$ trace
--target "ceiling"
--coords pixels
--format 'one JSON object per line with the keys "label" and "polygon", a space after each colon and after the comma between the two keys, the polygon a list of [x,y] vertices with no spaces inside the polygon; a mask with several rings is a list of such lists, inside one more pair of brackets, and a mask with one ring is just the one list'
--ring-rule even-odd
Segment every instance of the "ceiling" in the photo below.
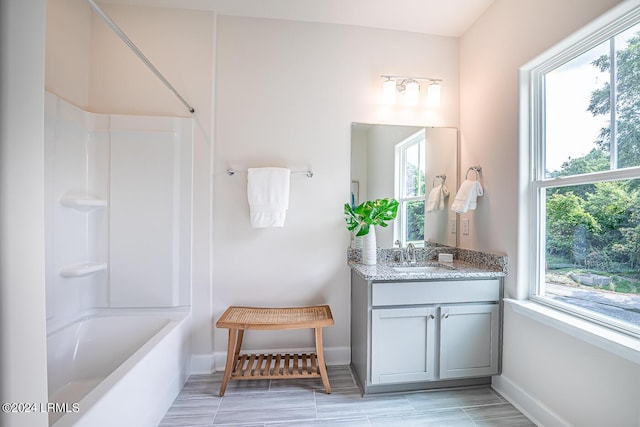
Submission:
{"label": "ceiling", "polygon": [[102,3],[170,7],[204,10],[215,10],[218,14],[324,23],[332,23],[457,37],[461,36],[486,10],[495,0],[97,0]]}

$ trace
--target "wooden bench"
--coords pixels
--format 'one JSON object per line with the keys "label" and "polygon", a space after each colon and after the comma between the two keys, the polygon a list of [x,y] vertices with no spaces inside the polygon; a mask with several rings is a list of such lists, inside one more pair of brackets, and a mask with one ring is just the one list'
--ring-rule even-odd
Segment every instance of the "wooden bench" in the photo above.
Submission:
{"label": "wooden bench", "polygon": [[[328,326],[335,325],[329,305],[282,308],[269,308],[230,306],[222,315],[216,323],[217,328],[229,328],[228,344],[225,371],[218,396],[224,396],[228,380],[277,379],[300,378],[321,378],[326,394],[331,392],[323,353],[322,328]],[[305,354],[240,354],[244,334],[244,330],[273,330],[300,329],[313,328],[315,332],[315,342],[316,352]]]}

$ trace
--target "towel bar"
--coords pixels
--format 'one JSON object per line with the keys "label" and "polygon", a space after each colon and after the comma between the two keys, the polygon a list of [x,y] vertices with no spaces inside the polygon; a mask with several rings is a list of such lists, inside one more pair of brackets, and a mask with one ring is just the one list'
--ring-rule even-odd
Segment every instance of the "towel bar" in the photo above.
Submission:
{"label": "towel bar", "polygon": [[[291,174],[305,174],[307,177],[312,178],[313,176],[313,172],[309,170],[304,171],[302,170],[293,170],[292,169]],[[226,171],[228,175],[233,176],[231,175],[238,174],[245,174],[248,172],[245,170],[241,170],[227,169]]]}
{"label": "towel bar", "polygon": [[482,171],[482,167],[480,166],[472,166],[468,168],[465,175],[465,180],[468,179],[468,174],[470,171],[474,171],[476,174],[476,181],[478,181],[480,176],[480,172]]}
{"label": "towel bar", "polygon": [[433,180],[432,183],[432,187],[436,187],[435,186],[436,179],[440,179],[442,185],[443,184],[444,184],[446,180],[446,174],[441,174],[443,175],[436,175]]}

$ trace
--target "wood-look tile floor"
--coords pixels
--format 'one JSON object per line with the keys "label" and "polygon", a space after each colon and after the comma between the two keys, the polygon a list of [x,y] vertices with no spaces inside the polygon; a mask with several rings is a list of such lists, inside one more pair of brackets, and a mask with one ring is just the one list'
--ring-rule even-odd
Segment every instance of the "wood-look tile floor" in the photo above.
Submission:
{"label": "wood-look tile floor", "polygon": [[536,427],[533,423],[490,387],[377,395],[362,397],[348,366],[328,366],[332,394],[325,393],[320,379],[306,379],[230,381],[224,397],[217,397],[223,373],[191,376],[158,427],[247,426],[281,427],[286,426],[339,426],[358,427],[381,426],[427,426],[468,427],[472,426],[515,427]]}

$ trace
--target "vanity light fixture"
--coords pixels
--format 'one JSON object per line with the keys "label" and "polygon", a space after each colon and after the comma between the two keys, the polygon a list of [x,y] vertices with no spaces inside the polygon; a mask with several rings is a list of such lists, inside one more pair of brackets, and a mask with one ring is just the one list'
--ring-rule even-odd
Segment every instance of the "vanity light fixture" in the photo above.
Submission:
{"label": "vanity light fixture", "polygon": [[430,83],[427,89],[427,102],[428,106],[439,106],[441,99],[441,86],[440,82],[434,82],[436,81]]}
{"label": "vanity light fixture", "polygon": [[382,93],[382,97],[383,103],[388,104],[394,104],[396,100],[396,81],[392,80],[388,77],[383,83]]}
{"label": "vanity light fixture", "polygon": [[382,75],[381,77],[385,79],[383,83],[382,92],[382,101],[386,104],[391,104],[395,103],[398,93],[404,94],[404,100],[407,105],[414,106],[419,104],[420,92],[420,88],[419,81],[428,82],[427,97],[427,105],[432,107],[440,105],[441,86],[442,79],[402,76]]}
{"label": "vanity light fixture", "polygon": [[420,87],[416,80],[410,79],[405,85],[405,101],[407,105],[414,106],[418,105],[419,101]]}

